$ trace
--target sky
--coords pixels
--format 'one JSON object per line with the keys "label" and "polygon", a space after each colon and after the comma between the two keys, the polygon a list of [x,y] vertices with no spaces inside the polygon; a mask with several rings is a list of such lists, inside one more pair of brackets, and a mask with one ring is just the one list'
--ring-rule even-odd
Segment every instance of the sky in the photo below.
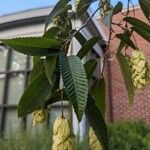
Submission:
{"label": "sky", "polygon": [[[59,0],[0,0],[0,16],[8,14],[17,12],[26,10],[31,9],[45,7],[54,5]],[[113,5],[115,5],[119,0],[111,0]],[[92,9],[96,8],[97,4],[97,2],[96,2],[92,5]],[[138,0],[132,0],[132,2],[136,5],[138,4]],[[124,4],[128,3],[127,2],[127,0],[120,0]]]}

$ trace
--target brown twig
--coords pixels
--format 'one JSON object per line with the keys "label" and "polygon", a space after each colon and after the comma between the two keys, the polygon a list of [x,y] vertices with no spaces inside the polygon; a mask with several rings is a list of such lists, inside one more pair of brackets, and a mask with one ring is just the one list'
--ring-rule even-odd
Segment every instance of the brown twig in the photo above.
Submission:
{"label": "brown twig", "polygon": [[103,66],[101,74],[101,77],[105,76],[104,75],[104,71],[106,63],[106,58],[108,53],[110,49],[110,45],[112,34],[112,25],[113,15],[110,21],[111,23],[110,22],[109,35],[108,44],[106,50],[106,51],[103,57]]}
{"label": "brown twig", "polygon": [[66,40],[66,41],[62,47],[62,50],[66,44],[68,44],[69,41],[78,33],[85,27],[86,27],[86,26],[88,23],[94,16],[97,12],[97,11],[103,7],[104,7],[104,6],[106,3],[107,2],[103,3],[103,5],[97,8],[94,12],[86,21],[78,30],[70,35]]}
{"label": "brown twig", "polygon": [[120,27],[122,30],[126,30],[126,28],[121,25],[123,24],[119,23],[112,22],[112,26],[113,25]]}
{"label": "brown twig", "polygon": [[130,4],[131,3],[133,10],[133,15],[135,18],[135,10],[134,5],[132,1],[133,0],[129,0]]}

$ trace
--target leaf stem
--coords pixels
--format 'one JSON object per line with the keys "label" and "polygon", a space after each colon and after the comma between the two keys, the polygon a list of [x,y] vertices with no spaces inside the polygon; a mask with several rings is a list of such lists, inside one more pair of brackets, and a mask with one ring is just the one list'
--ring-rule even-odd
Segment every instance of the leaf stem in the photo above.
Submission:
{"label": "leaf stem", "polygon": [[62,87],[61,96],[61,108],[62,114],[62,118],[64,118],[64,117],[63,104],[63,89]]}

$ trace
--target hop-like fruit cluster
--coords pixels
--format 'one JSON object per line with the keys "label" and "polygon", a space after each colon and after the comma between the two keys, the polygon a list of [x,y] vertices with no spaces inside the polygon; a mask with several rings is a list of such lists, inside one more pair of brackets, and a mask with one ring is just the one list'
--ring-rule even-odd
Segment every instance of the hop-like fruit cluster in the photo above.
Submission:
{"label": "hop-like fruit cluster", "polygon": [[75,145],[74,141],[74,137],[75,137],[72,132],[70,125],[69,120],[63,117],[58,117],[54,123],[53,128],[53,141],[52,150],[74,150],[74,145]]}
{"label": "hop-like fruit cluster", "polygon": [[90,126],[89,133],[89,142],[92,150],[102,150],[102,148],[101,144],[98,139],[92,128]]}
{"label": "hop-like fruit cluster", "polygon": [[58,16],[54,18],[53,23],[56,27],[62,27],[63,26],[65,22],[65,18],[62,17],[62,16]]}
{"label": "hop-like fruit cluster", "polygon": [[133,84],[136,90],[137,89],[141,89],[148,83],[149,79],[149,71],[150,73],[148,66],[148,64],[145,57],[143,52],[139,50],[134,50],[132,53],[131,62],[132,72],[132,76]]}
{"label": "hop-like fruit cluster", "polygon": [[111,9],[112,9],[109,1],[107,0],[101,0],[100,3],[101,8],[100,11],[101,9],[100,13],[101,17],[104,17],[110,14],[111,13]]}
{"label": "hop-like fruit cluster", "polygon": [[34,111],[33,114],[33,126],[38,125],[40,123],[44,123],[46,121],[47,111],[47,110],[43,108],[44,109],[39,109]]}

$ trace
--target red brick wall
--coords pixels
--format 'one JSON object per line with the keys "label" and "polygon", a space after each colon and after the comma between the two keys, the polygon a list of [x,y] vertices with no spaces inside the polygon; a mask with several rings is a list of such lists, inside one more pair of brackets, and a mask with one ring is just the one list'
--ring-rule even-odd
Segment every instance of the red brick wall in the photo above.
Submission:
{"label": "red brick wall", "polygon": [[[117,61],[116,58],[112,61],[106,64],[111,66],[107,67],[105,71],[107,80],[107,91],[108,89],[107,96],[107,116],[108,120],[117,121],[126,120],[130,119],[133,120],[138,119],[136,120],[141,120],[150,121],[150,86],[146,88],[140,92],[136,92],[133,106],[129,108],[128,105],[127,95],[122,75]],[[140,49],[144,51],[147,57],[150,57],[150,44],[141,37],[136,34],[134,34],[137,44]],[[119,42],[119,40],[115,39],[111,41],[110,48],[110,49],[112,53],[114,53]],[[146,21],[146,20],[142,12],[138,7],[135,11],[136,17],[144,21]],[[115,20],[112,22],[119,22],[122,17],[120,14],[116,16],[115,16],[113,20]],[[107,32],[107,28],[103,26],[100,21],[100,24],[103,28],[106,33],[109,33]],[[115,32],[120,32],[120,29],[117,27],[115,27]],[[130,14],[132,15],[133,13],[131,10]],[[112,107],[110,101],[110,99],[112,102]],[[132,50],[128,50],[129,53]],[[110,109],[111,106],[111,111]]]}

